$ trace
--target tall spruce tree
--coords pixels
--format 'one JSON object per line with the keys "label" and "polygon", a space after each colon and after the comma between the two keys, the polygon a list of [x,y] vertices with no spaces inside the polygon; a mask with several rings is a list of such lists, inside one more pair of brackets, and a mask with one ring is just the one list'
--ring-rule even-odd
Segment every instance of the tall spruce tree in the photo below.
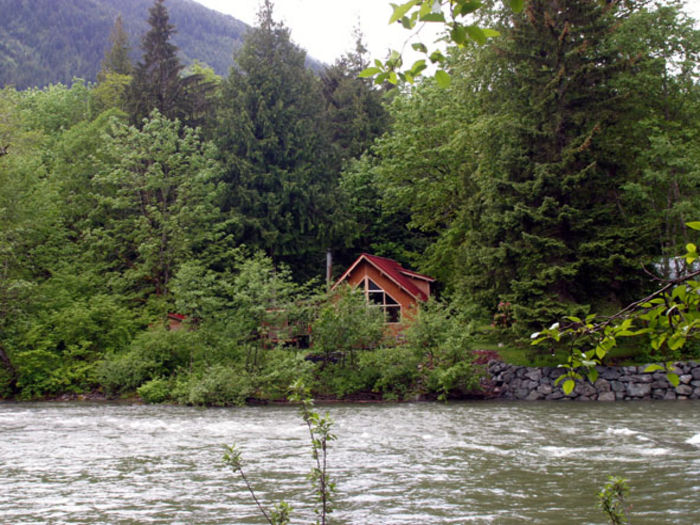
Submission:
{"label": "tall spruce tree", "polygon": [[128,36],[124,30],[121,15],[115,20],[115,24],[109,36],[110,47],[106,50],[104,59],[101,64],[101,69],[97,76],[98,82],[103,82],[109,74],[131,75],[133,71],[133,67],[129,55],[131,48],[129,42]]}
{"label": "tall spruce tree", "polygon": [[195,74],[183,77],[181,74],[184,68],[177,55],[178,48],[170,40],[176,29],[169,21],[169,16],[163,0],[155,0],[154,4],[149,10],[149,30],[142,40],[143,57],[136,67],[130,89],[129,104],[132,121],[137,125],[156,108],[162,116],[172,119],[178,118],[189,126],[201,125],[201,117],[207,113],[205,106],[209,103],[208,94],[213,88],[212,84],[204,79],[202,75]]}
{"label": "tall spruce tree", "polygon": [[489,289],[493,306],[501,299],[511,300],[523,328],[545,322],[568,312],[571,303],[586,304],[608,300],[617,303],[640,293],[639,260],[651,251],[646,238],[636,232],[633,210],[622,210],[617,194],[627,181],[626,167],[605,148],[604,140],[613,138],[607,132],[619,118],[620,93],[613,88],[613,82],[626,65],[618,51],[609,45],[621,10],[618,2],[602,3],[595,0],[532,0],[526,4],[524,12],[512,17],[512,27],[504,28],[504,37],[491,56],[498,64],[496,85],[481,94],[508,129],[509,143],[497,132],[488,155],[501,158],[498,169],[477,180],[479,194],[468,219],[462,253],[467,294]]}
{"label": "tall spruce tree", "polygon": [[388,128],[388,113],[384,107],[382,99],[384,92],[374,87],[371,80],[357,77],[369,64],[362,33],[357,27],[354,32],[355,40],[355,49],[342,57],[322,72],[323,92],[326,102],[327,118],[334,146],[341,161],[345,161],[351,158],[357,158],[368,149],[374,139],[382,134]]}
{"label": "tall spruce tree", "polygon": [[[438,275],[461,302],[481,312],[494,311],[499,301],[511,301],[522,330],[556,319],[576,305],[599,310],[633,299],[650,283],[640,268],[659,253],[643,204],[627,200],[631,182],[639,182],[639,164],[629,153],[629,132],[641,108],[632,83],[622,81],[640,54],[615,37],[638,4],[603,3],[593,0],[531,0],[521,14],[499,13],[501,37],[483,48],[467,48],[450,56],[454,81],[446,91],[427,83],[394,104],[395,122],[392,133],[381,140],[376,149],[381,161],[376,170],[384,186],[384,199],[390,206],[411,210],[411,225],[440,236],[427,252],[423,268]],[[637,43],[649,41],[644,34],[636,32]]]}
{"label": "tall spruce tree", "polygon": [[235,65],[223,85],[215,137],[226,172],[223,179],[226,185],[224,209],[240,218],[239,240],[250,246],[262,249],[276,260],[289,263],[299,277],[322,273],[324,252],[334,236],[334,212],[337,175],[329,166],[329,147],[323,113],[324,105],[318,79],[305,66],[305,52],[291,42],[289,30],[273,19],[273,3],[268,0],[262,3],[258,18],[258,26],[249,32],[242,47],[235,56]]}

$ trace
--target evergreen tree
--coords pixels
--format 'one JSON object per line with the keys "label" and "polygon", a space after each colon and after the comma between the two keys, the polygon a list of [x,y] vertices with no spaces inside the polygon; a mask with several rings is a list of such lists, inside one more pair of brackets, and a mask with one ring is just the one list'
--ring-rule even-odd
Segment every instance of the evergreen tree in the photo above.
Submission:
{"label": "evergreen tree", "polygon": [[380,136],[388,128],[388,114],[383,105],[382,99],[384,92],[374,88],[372,81],[357,77],[368,65],[367,52],[360,29],[355,28],[355,49],[336,61],[336,63],[324,70],[321,76],[323,83],[323,93],[326,100],[327,121],[330,127],[331,137],[337,153],[341,161],[357,158],[366,151],[376,137]]}
{"label": "evergreen tree", "polygon": [[323,111],[324,104],[317,78],[305,66],[305,52],[290,41],[289,29],[273,20],[273,3],[267,0],[260,7],[258,26],[248,33],[244,44],[235,57],[236,64],[223,84],[215,137],[225,169],[226,194],[223,205],[226,211],[240,218],[239,240],[252,247],[262,249],[275,260],[289,263],[298,276],[322,273],[323,253],[333,238],[335,198],[337,175],[329,166],[329,149]]}
{"label": "evergreen tree", "polygon": [[114,73],[122,75],[131,75],[133,71],[133,66],[129,57],[130,47],[128,36],[124,30],[121,15],[119,15],[109,36],[110,46],[105,53],[105,56],[101,64],[101,69],[97,76],[98,82],[104,82],[110,73]]}
{"label": "evergreen tree", "polygon": [[[428,83],[397,102],[393,133],[381,140],[377,149],[381,162],[376,170],[385,186],[384,199],[393,206],[411,210],[411,225],[440,236],[427,252],[423,268],[443,279],[462,304],[483,312],[493,312],[500,300],[512,302],[521,330],[550,322],[571,311],[572,305],[598,310],[633,299],[650,283],[641,271],[641,263],[652,261],[660,253],[642,199],[632,200],[633,182],[641,192],[654,191],[652,183],[639,179],[640,160],[629,154],[631,144],[653,129],[630,131],[643,122],[637,117],[646,111],[627,74],[645,53],[652,58],[659,50],[647,47],[649,33],[635,32],[637,49],[616,38],[631,13],[618,3],[601,3],[595,0],[566,1],[531,0],[520,15],[499,14],[501,37],[485,48],[466,48],[461,55],[451,55],[453,85],[441,92]],[[627,3],[633,14],[640,6]]]}
{"label": "evergreen tree", "polygon": [[476,179],[478,194],[464,226],[466,233],[460,260],[465,271],[465,292],[495,306],[500,299],[511,300],[522,328],[551,320],[568,312],[571,303],[585,304],[611,302],[616,305],[639,294],[644,284],[639,271],[640,260],[654,252],[649,239],[640,229],[633,210],[622,209],[618,196],[630,176],[624,158],[610,154],[607,143],[615,137],[609,132],[621,118],[620,93],[613,86],[627,62],[610,43],[622,12],[618,3],[602,4],[594,0],[554,2],[535,0],[528,2],[522,14],[514,16],[512,28],[504,28],[504,38],[490,58],[497,62],[498,87],[482,91],[482,99],[508,129],[505,133],[493,132],[494,141],[487,141],[488,155],[499,162],[479,165],[487,177]]}
{"label": "evergreen tree", "polygon": [[169,21],[169,16],[163,0],[155,0],[154,4],[149,10],[149,30],[145,35],[142,42],[143,58],[136,66],[130,90],[130,112],[134,123],[138,124],[156,108],[162,116],[173,119],[178,118],[188,125],[193,126],[200,123],[197,118],[204,113],[203,104],[207,104],[206,95],[213,87],[199,75],[180,76],[184,68],[177,55],[178,48],[170,40],[176,29]]}

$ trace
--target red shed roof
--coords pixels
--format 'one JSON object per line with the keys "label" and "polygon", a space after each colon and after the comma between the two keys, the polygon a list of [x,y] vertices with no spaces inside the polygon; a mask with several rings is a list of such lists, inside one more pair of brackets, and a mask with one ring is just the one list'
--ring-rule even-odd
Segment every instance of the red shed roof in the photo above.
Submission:
{"label": "red shed roof", "polygon": [[404,268],[396,261],[386,258],[363,253],[338,280],[333,288],[346,279],[349,274],[364,260],[373,266],[397,285],[404,289],[411,296],[418,300],[424,301],[428,301],[428,296],[413,283],[411,279],[418,279],[430,282],[435,282],[433,278]]}

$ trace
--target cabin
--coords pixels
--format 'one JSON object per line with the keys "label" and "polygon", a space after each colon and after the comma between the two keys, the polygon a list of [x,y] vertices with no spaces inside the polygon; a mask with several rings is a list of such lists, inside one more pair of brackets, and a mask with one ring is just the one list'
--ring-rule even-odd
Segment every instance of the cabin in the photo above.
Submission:
{"label": "cabin", "polygon": [[398,336],[407,322],[414,317],[420,303],[428,300],[431,294],[431,284],[436,280],[430,277],[404,268],[395,260],[363,253],[357,259],[336,282],[331,289],[335,289],[342,284],[346,283],[355,288],[360,288],[364,292],[368,305],[384,309],[388,331]]}

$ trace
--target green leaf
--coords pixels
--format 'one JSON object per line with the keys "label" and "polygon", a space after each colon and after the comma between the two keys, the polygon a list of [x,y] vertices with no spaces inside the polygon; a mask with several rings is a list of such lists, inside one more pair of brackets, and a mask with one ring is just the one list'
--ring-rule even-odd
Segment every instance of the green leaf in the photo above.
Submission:
{"label": "green leaf", "polygon": [[575,381],[571,379],[567,379],[563,384],[562,388],[564,393],[567,395],[571,394],[571,393],[575,387]]}
{"label": "green leaf", "polygon": [[382,72],[381,68],[375,67],[368,67],[359,73],[358,76],[360,78],[368,78],[378,74]]}
{"label": "green leaf", "polygon": [[445,59],[444,55],[439,50],[435,50],[430,56],[429,59],[430,59],[432,63],[442,63]]}
{"label": "green leaf", "polygon": [[416,24],[416,20],[414,18],[404,17],[400,20],[401,25],[406,29],[410,30],[414,28]]}
{"label": "green leaf", "polygon": [[462,0],[454,9],[455,15],[463,15],[471,13],[479,9],[483,5],[481,1],[476,0],[466,1]]}
{"label": "green leaf", "polygon": [[448,88],[451,82],[451,76],[443,70],[437,70],[434,77],[437,83],[440,88]]}
{"label": "green leaf", "polygon": [[461,25],[455,25],[451,31],[450,36],[453,42],[461,46],[464,44],[467,38],[467,32],[465,27]]}
{"label": "green leaf", "polygon": [[410,75],[415,76],[419,75],[422,71],[426,69],[427,67],[425,60],[420,59],[422,60],[415,61],[410,70]]}
{"label": "green leaf", "polygon": [[422,20],[423,16],[427,15],[431,13],[433,4],[433,0],[423,0],[423,1],[420,7],[419,14],[419,16]]}
{"label": "green leaf", "polygon": [[466,31],[471,39],[478,43],[480,45],[484,45],[487,39],[485,34],[483,30],[477,26],[473,25],[466,27]]}
{"label": "green leaf", "polygon": [[643,371],[643,373],[650,373],[652,372],[665,370],[666,369],[662,366],[657,364],[649,364]]}
{"label": "green leaf", "polygon": [[412,44],[412,48],[416,51],[424,53],[427,53],[428,51],[427,47],[422,43],[418,42],[419,43],[414,43]]}
{"label": "green leaf", "polygon": [[389,25],[393,23],[404,17],[408,11],[419,3],[420,3],[420,0],[411,0],[402,4],[390,4],[393,8],[393,13],[389,21]]}
{"label": "green leaf", "polygon": [[520,13],[524,8],[524,0],[509,0],[508,2],[510,6],[511,9],[516,13]]}
{"label": "green leaf", "polygon": [[489,38],[497,37],[501,35],[502,34],[498,31],[493,29],[485,28],[484,27],[483,31],[486,37]]}
{"label": "green leaf", "polygon": [[690,228],[696,230],[700,230],[700,221],[692,221],[685,224]]}
{"label": "green leaf", "polygon": [[430,13],[428,14],[420,17],[420,20],[424,22],[438,22],[443,23],[445,22],[445,18],[443,14],[441,13]]}
{"label": "green leaf", "polygon": [[678,387],[680,383],[679,378],[679,377],[676,373],[670,372],[668,373],[667,374],[667,378],[670,384],[674,386],[674,387]]}
{"label": "green leaf", "polygon": [[599,373],[597,369],[593,368],[589,370],[587,375],[589,380],[591,384],[594,384],[597,380],[599,376]]}

